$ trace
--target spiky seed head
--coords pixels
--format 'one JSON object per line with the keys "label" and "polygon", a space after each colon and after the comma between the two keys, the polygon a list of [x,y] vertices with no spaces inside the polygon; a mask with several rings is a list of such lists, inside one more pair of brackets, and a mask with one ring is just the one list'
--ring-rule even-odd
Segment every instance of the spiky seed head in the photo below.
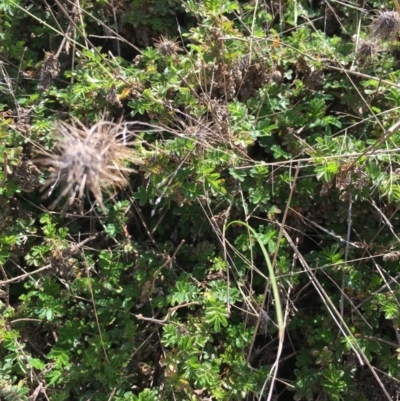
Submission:
{"label": "spiky seed head", "polygon": [[310,72],[304,77],[303,81],[305,85],[308,89],[314,90],[316,89],[323,83],[324,79],[324,74],[323,70],[316,69],[312,68]]}
{"label": "spiky seed head", "polygon": [[375,42],[368,40],[359,39],[359,42],[356,51],[357,54],[363,58],[370,57],[372,57],[377,51],[377,45]]}
{"label": "spiky seed head", "polygon": [[396,11],[385,11],[380,13],[378,17],[372,22],[371,27],[371,40],[384,40],[395,41],[400,30],[400,14]]}
{"label": "spiky seed head", "polygon": [[127,146],[130,136],[125,125],[104,121],[100,121],[90,128],[86,128],[83,124],[77,122],[70,124],[59,122],[56,131],[57,142],[55,146],[56,153],[45,156],[37,160],[42,165],[48,168],[50,174],[42,190],[46,190],[49,197],[57,184],[61,187],[61,192],[58,198],[51,204],[50,209],[54,208],[64,196],[68,196],[70,204],[74,199],[81,199],[86,188],[90,190],[100,205],[104,210],[102,194],[102,190],[109,192],[110,188],[115,189],[128,185],[128,173],[136,170],[125,167],[125,161],[138,164],[139,160],[135,156],[132,149]]}
{"label": "spiky seed head", "polygon": [[159,39],[155,41],[155,47],[161,55],[166,56],[170,56],[174,55],[178,53],[178,51],[181,51],[182,49],[178,44],[176,39],[170,39],[161,35]]}
{"label": "spiky seed head", "polygon": [[54,54],[49,52],[45,56],[45,60],[43,66],[41,70],[40,79],[39,83],[42,90],[47,91],[49,88],[53,79],[59,75],[60,69],[58,58]]}
{"label": "spiky seed head", "polygon": [[13,178],[17,181],[23,191],[27,192],[31,192],[39,186],[39,178],[41,174],[40,170],[29,160],[22,160],[14,169],[12,174]]}
{"label": "spiky seed head", "polygon": [[271,74],[271,76],[270,77],[273,82],[278,83],[282,82],[283,78],[282,73],[278,70],[274,70]]}

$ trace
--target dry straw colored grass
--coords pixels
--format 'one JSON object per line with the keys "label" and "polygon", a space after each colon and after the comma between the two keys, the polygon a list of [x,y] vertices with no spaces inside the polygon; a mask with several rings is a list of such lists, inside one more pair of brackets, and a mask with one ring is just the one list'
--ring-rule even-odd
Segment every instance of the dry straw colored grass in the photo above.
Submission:
{"label": "dry straw colored grass", "polygon": [[53,154],[47,154],[38,160],[41,165],[47,168],[50,174],[41,190],[46,191],[45,196],[50,196],[56,186],[61,187],[61,192],[55,201],[50,205],[50,209],[54,208],[62,198],[68,196],[69,205],[76,199],[81,199],[87,188],[104,210],[102,191],[110,193],[116,189],[128,186],[128,174],[137,170],[127,167],[125,163],[140,164],[140,160],[137,156],[134,148],[130,147],[132,137],[127,128],[127,124],[118,124],[107,121],[100,121],[88,128],[81,123],[77,121],[71,123],[57,122],[55,138],[57,140]]}

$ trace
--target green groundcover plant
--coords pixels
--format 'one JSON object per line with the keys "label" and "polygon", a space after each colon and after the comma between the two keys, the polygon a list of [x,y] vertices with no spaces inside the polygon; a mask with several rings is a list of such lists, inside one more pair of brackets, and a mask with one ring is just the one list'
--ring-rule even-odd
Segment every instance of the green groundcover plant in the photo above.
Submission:
{"label": "green groundcover plant", "polygon": [[400,346],[399,260],[400,256],[400,139],[399,52],[400,8],[398,4],[340,2],[205,0],[146,0],[50,1],[2,0],[0,10],[0,400],[96,401],[211,400],[390,400],[399,398]]}

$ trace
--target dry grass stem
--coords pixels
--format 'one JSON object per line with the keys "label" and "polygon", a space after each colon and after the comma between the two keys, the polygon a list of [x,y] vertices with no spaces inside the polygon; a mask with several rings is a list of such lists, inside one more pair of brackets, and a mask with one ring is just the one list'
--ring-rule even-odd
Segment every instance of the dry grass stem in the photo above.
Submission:
{"label": "dry grass stem", "polygon": [[75,122],[71,124],[63,122],[58,123],[56,133],[57,142],[55,146],[56,153],[45,156],[38,160],[40,164],[48,168],[50,175],[43,187],[43,191],[48,190],[45,196],[50,196],[55,186],[59,185],[61,189],[59,196],[51,205],[51,209],[55,207],[63,197],[68,196],[69,205],[76,199],[82,199],[85,189],[89,189],[104,210],[102,190],[109,191],[128,186],[128,174],[134,170],[125,166],[126,161],[138,165],[140,161],[132,148],[128,147],[131,135],[128,131],[126,124],[117,124],[106,121],[101,121],[87,129],[81,122]]}

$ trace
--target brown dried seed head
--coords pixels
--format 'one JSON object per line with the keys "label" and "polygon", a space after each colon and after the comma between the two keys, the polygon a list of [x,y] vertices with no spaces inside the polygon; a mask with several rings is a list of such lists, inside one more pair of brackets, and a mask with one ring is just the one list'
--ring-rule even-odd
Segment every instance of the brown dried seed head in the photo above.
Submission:
{"label": "brown dried seed head", "polygon": [[115,84],[113,84],[109,92],[106,96],[106,101],[110,103],[112,105],[118,108],[122,108],[123,106],[123,105],[118,96]]}
{"label": "brown dried seed head", "polygon": [[178,51],[182,50],[182,49],[178,44],[176,39],[170,39],[161,35],[159,39],[160,40],[155,41],[155,47],[161,55],[166,56],[171,56],[177,54]]}
{"label": "brown dried seed head", "polygon": [[279,83],[283,81],[283,77],[281,72],[278,70],[274,70],[271,74],[271,80],[276,83]]}
{"label": "brown dried seed head", "polygon": [[400,14],[396,11],[385,11],[380,14],[371,24],[371,40],[384,40],[395,41],[400,30]]}
{"label": "brown dried seed head", "polygon": [[364,40],[360,38],[359,41],[356,51],[358,55],[364,58],[367,57],[371,57],[377,52],[378,48],[377,44],[375,42],[368,40]]}
{"label": "brown dried seed head", "polygon": [[86,188],[90,190],[100,205],[104,208],[101,190],[109,191],[110,188],[122,187],[128,185],[127,174],[135,170],[125,167],[125,162],[139,163],[131,148],[127,147],[129,139],[129,134],[125,126],[105,121],[100,121],[90,128],[86,128],[79,122],[75,124],[59,123],[57,127],[57,136],[59,140],[56,145],[56,154],[47,155],[37,162],[47,167],[51,173],[42,190],[48,190],[47,196],[50,196],[55,186],[60,184],[61,188],[60,196],[51,204],[50,208],[54,208],[64,196],[68,196],[70,203],[75,199],[81,199]]}
{"label": "brown dried seed head", "polygon": [[386,261],[395,261],[399,260],[400,256],[400,252],[398,251],[393,251],[388,253],[387,252],[384,256],[383,254],[383,260]]}
{"label": "brown dried seed head", "polygon": [[54,54],[49,52],[45,54],[45,60],[43,66],[41,70],[39,84],[43,91],[47,91],[49,88],[53,79],[59,75],[60,69],[58,59]]}
{"label": "brown dried seed head", "polygon": [[23,191],[27,192],[31,192],[39,186],[39,178],[41,173],[39,169],[29,160],[22,160],[14,169],[13,173],[13,177],[17,182],[20,186]]}

